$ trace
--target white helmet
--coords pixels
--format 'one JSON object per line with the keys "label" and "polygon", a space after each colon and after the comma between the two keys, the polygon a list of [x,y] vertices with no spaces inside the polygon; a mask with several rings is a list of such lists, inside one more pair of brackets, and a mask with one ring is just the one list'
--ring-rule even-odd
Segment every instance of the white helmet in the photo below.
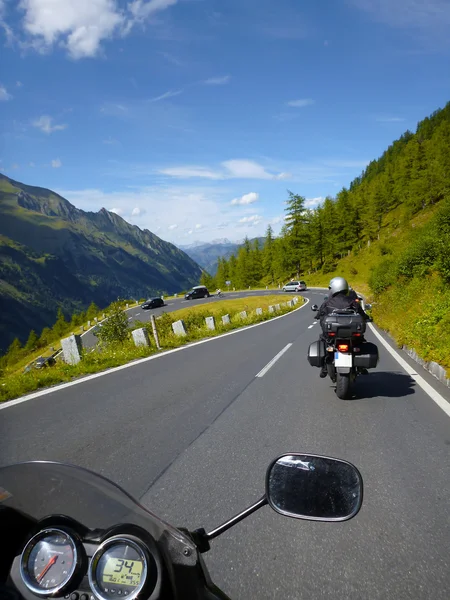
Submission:
{"label": "white helmet", "polygon": [[341,292],[348,293],[349,288],[348,283],[343,277],[334,277],[329,283],[329,285],[330,295],[333,296]]}

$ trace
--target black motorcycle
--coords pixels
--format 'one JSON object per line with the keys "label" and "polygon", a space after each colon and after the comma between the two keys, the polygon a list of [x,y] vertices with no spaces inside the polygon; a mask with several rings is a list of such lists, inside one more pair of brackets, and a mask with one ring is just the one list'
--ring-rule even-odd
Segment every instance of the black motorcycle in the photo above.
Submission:
{"label": "black motorcycle", "polygon": [[143,507],[117,485],[105,478],[82,468],[54,462],[31,462],[0,468],[0,598],[11,600],[35,600],[41,598],[63,598],[67,600],[128,600],[187,599],[224,600],[228,598],[211,580],[200,554],[209,551],[211,541],[268,503],[280,515],[316,521],[345,521],[355,516],[361,507],[363,491],[362,478],[357,468],[344,460],[314,455],[291,453],[281,456],[272,462],[267,470],[264,495],[254,504],[212,531],[201,529],[190,531],[167,524]]}
{"label": "black motorcycle", "polygon": [[[361,314],[352,309],[336,309],[321,320],[322,332],[321,339],[310,344],[308,352],[308,362],[313,366],[322,368],[325,364],[329,377],[336,386],[336,395],[341,399],[348,399],[351,394],[351,387],[357,376],[377,366],[379,358],[377,345],[365,340],[364,335],[366,328],[366,321]],[[313,305],[312,310],[317,311],[319,306]]]}

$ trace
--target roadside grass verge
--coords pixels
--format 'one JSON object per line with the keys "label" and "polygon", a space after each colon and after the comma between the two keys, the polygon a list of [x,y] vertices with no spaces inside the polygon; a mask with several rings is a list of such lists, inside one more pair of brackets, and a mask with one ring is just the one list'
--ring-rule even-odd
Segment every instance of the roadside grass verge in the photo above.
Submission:
{"label": "roadside grass verge", "polygon": [[[259,323],[292,311],[302,305],[302,298],[298,295],[299,303],[294,307],[288,307],[285,302],[294,296],[278,295],[269,298],[255,297],[246,299],[226,300],[206,305],[200,305],[170,313],[165,313],[156,319],[157,328],[162,351],[183,346],[192,342],[212,337],[253,324]],[[149,333],[150,347],[136,347],[130,338],[121,344],[99,345],[92,349],[84,350],[82,360],[76,365],[69,365],[58,359],[56,366],[38,370],[32,370],[27,373],[17,372],[4,375],[0,380],[0,402],[4,402],[24,395],[40,389],[71,381],[85,375],[96,373],[131,362],[158,353],[152,333],[151,322],[141,323],[135,322],[132,328],[146,327]],[[173,334],[172,323],[182,318],[188,331],[186,337],[179,337]],[[216,329],[210,330],[206,328],[205,320],[206,316],[214,316]],[[268,313],[268,305],[280,304],[280,310],[273,313]],[[224,326],[221,317],[226,314],[230,314],[230,323]],[[255,311],[257,307],[263,308],[263,315],[257,315]],[[240,312],[247,310],[247,318],[241,319]]]}

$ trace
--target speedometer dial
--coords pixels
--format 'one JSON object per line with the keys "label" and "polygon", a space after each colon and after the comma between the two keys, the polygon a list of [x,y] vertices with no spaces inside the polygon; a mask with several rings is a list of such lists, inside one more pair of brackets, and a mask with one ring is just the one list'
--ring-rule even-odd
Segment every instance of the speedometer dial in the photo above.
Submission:
{"label": "speedometer dial", "polygon": [[49,596],[67,589],[74,575],[79,560],[76,543],[72,537],[63,530],[51,528],[41,531],[28,542],[22,554],[20,568],[22,578],[27,587],[34,593],[40,596]]}
{"label": "speedometer dial", "polygon": [[128,537],[114,536],[100,546],[92,558],[89,570],[89,582],[97,597],[103,600],[117,600],[118,596],[123,596],[129,600],[135,599],[146,585],[149,566],[148,554],[141,544]]}

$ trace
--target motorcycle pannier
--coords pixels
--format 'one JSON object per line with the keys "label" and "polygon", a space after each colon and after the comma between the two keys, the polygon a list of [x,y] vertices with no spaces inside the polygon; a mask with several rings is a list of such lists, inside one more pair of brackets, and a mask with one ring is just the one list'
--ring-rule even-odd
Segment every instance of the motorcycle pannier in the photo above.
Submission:
{"label": "motorcycle pannier", "polygon": [[335,337],[340,339],[352,337],[353,334],[358,333],[362,335],[366,329],[366,324],[364,319],[360,314],[351,312],[353,313],[333,313],[325,317],[322,322],[322,328],[325,335],[333,333]]}
{"label": "motorcycle pannier", "polygon": [[325,346],[324,341],[320,340],[314,342],[310,344],[308,351],[308,361],[311,366],[320,367],[322,366],[325,355]]}
{"label": "motorcycle pannier", "polygon": [[376,367],[379,359],[378,350],[377,346],[370,342],[365,342],[360,345],[360,351],[354,354],[354,363],[355,367],[365,368],[368,369]]}

